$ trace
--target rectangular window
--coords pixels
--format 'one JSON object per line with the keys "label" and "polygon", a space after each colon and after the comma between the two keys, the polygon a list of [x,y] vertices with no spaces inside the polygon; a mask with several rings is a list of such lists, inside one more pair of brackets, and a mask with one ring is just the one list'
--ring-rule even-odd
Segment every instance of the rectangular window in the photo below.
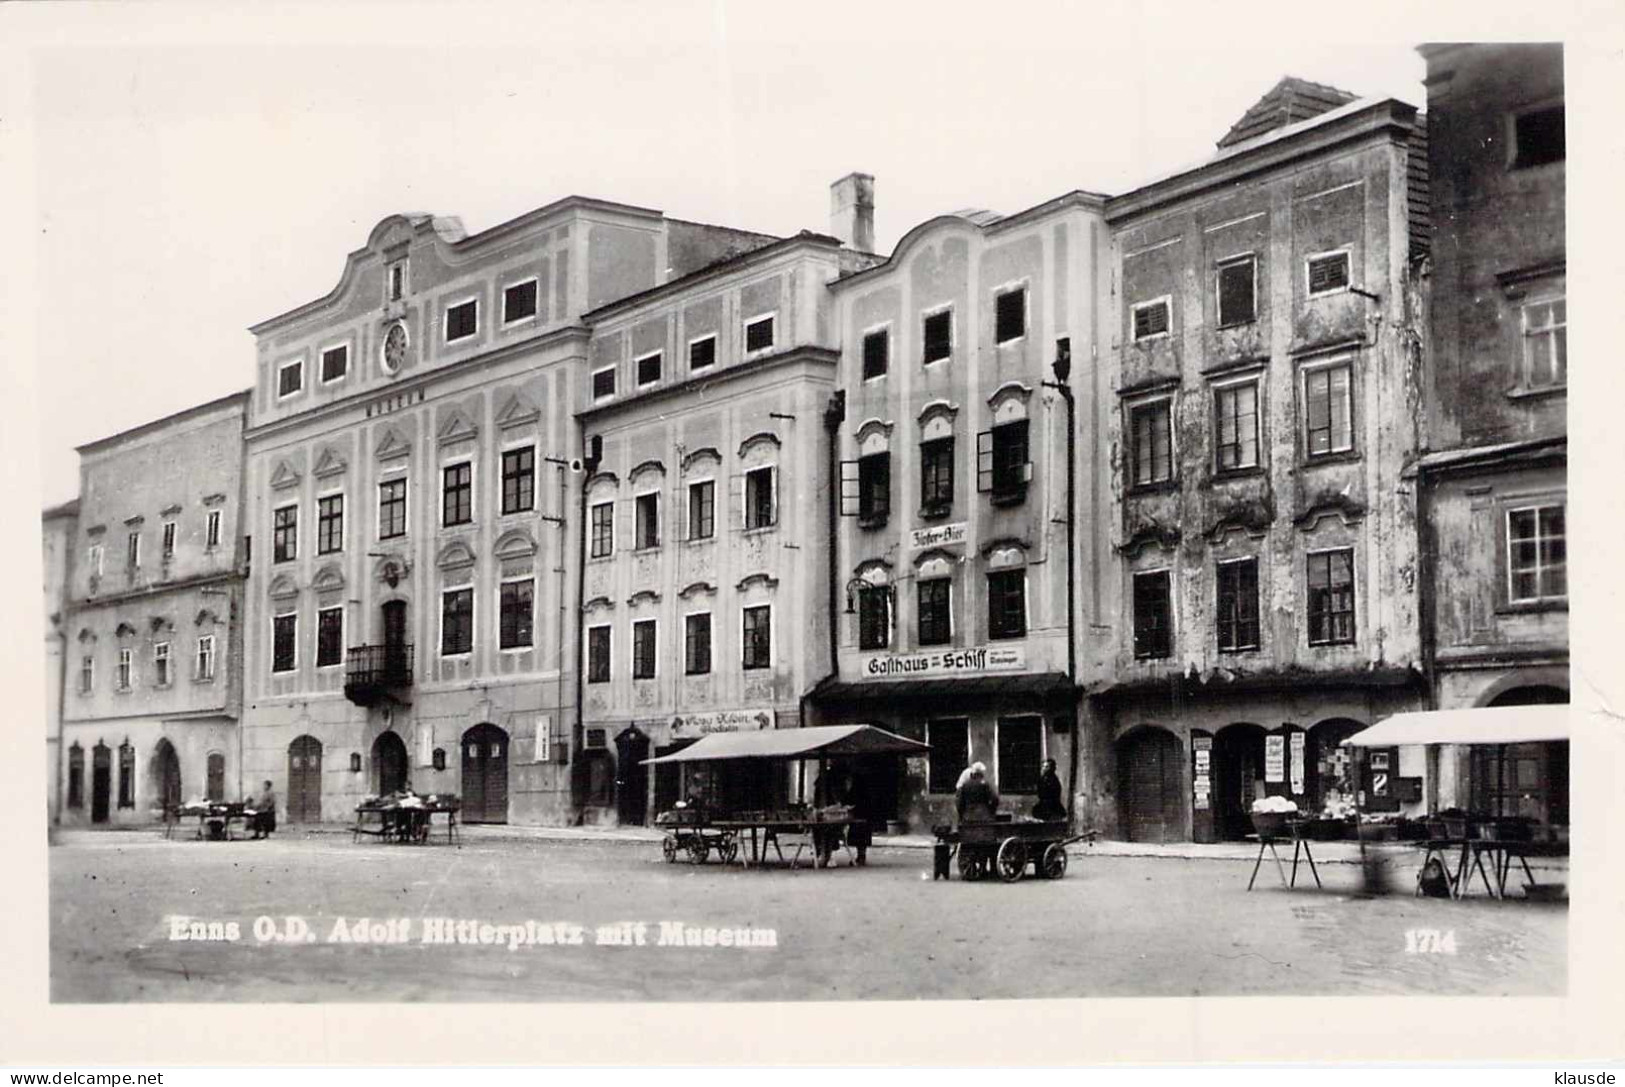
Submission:
{"label": "rectangular window", "polygon": [[1018,288],[997,295],[995,299],[995,342],[1001,344],[1024,337],[1026,333],[1026,288]]}
{"label": "rectangular window", "polygon": [[445,341],[449,343],[473,336],[477,330],[477,299],[470,299],[447,308],[445,312]]}
{"label": "rectangular window", "polygon": [[1221,263],[1218,268],[1217,287],[1218,320],[1221,327],[1230,326],[1252,322],[1256,319],[1256,259],[1250,255]]}
{"label": "rectangular window", "polygon": [[745,327],[746,352],[751,353],[766,350],[774,346],[775,340],[774,316],[769,315],[749,321]]}
{"label": "rectangular window", "polygon": [[952,506],[954,487],[954,438],[948,437],[921,442],[921,503],[923,509],[934,512],[945,511]]}
{"label": "rectangular window", "polygon": [[952,350],[952,310],[945,310],[927,315],[923,319],[922,331],[923,349],[923,363],[928,364],[949,358]]}
{"label": "rectangular window", "polygon": [[1349,644],[1355,642],[1354,583],[1353,550],[1344,549],[1307,555],[1308,614],[1309,640],[1310,645]]}
{"label": "rectangular window", "polygon": [[1042,756],[1042,718],[1035,716],[1017,717],[1000,717],[997,722],[997,743],[998,791],[1004,795],[1036,793]]}
{"label": "rectangular window", "polygon": [[1307,370],[1304,377],[1305,445],[1308,456],[1313,457],[1348,451],[1353,448],[1351,374],[1351,367],[1345,364]]}
{"label": "rectangular window", "polygon": [[172,680],[171,667],[171,647],[169,642],[157,642],[154,647],[155,684],[160,687],[167,687]]}
{"label": "rectangular window", "polygon": [[588,628],[587,661],[587,682],[592,683],[604,683],[609,681],[611,669],[611,628],[607,625]]}
{"label": "rectangular window", "polygon": [[379,483],[379,536],[383,539],[395,538],[405,534],[407,526],[407,479],[399,478]]}
{"label": "rectangular window", "polygon": [[647,679],[654,678],[656,671],[657,631],[656,620],[637,620],[632,625],[633,644],[632,661],[632,675],[634,679]]}
{"label": "rectangular window", "polygon": [[1312,296],[1344,290],[1350,285],[1350,254],[1346,251],[1312,256],[1307,260],[1308,293]]}
{"label": "rectangular window", "polygon": [[471,653],[473,641],[473,590],[469,588],[446,590],[442,594],[441,639],[441,655],[447,656]]}
{"label": "rectangular window", "polygon": [[282,365],[278,371],[278,398],[285,398],[299,393],[303,386],[303,359]]}
{"label": "rectangular window", "polygon": [[211,549],[219,546],[221,535],[221,511],[215,510],[208,512],[206,526],[206,547]]}
{"label": "rectangular window", "polygon": [[1136,305],[1132,308],[1132,338],[1137,341],[1168,334],[1170,327],[1170,302],[1167,298]]}
{"label": "rectangular window", "polygon": [[950,582],[946,577],[917,582],[918,628],[918,644],[923,646],[945,644],[951,640],[950,598]]}
{"label": "rectangular window", "polygon": [[502,477],[502,514],[534,510],[535,461],[534,446],[505,451],[502,455],[501,465]]}
{"label": "rectangular window", "polygon": [[659,493],[649,493],[635,496],[635,547],[639,549],[655,548],[660,545]]}
{"label": "rectangular window", "polygon": [[140,566],[141,558],[141,535],[138,530],[129,532],[127,536],[127,565],[133,568]]}
{"label": "rectangular window", "polygon": [[614,395],[616,391],[616,372],[614,366],[596,371],[592,374],[592,395],[595,400],[607,398]]}
{"label": "rectangular window", "polygon": [[273,515],[273,562],[293,561],[297,556],[297,506],[290,505],[276,509]]}
{"label": "rectangular window", "polygon": [[97,544],[89,546],[87,557],[87,564],[90,576],[99,577],[103,575],[103,562],[104,550],[103,545]]}
{"label": "rectangular window", "polygon": [[858,588],[857,597],[859,620],[859,647],[863,650],[876,650],[888,647],[891,640],[891,590],[889,586],[865,585]]}
{"label": "rectangular window", "polygon": [[499,590],[499,649],[527,648],[533,646],[533,579],[503,582]]}
{"label": "rectangular window", "polygon": [[978,491],[991,492],[995,499],[1018,499],[1025,494],[1027,484],[1031,477],[1028,437],[1028,420],[1022,419],[999,425],[978,435]]}
{"label": "rectangular window", "polygon": [[1172,647],[1171,573],[1165,570],[1135,574],[1132,583],[1133,596],[1134,652],[1136,659],[1162,659],[1171,656]]}
{"label": "rectangular window", "polygon": [[472,522],[472,463],[465,462],[443,468],[443,524],[448,526]]}
{"label": "rectangular window", "polygon": [[318,499],[318,554],[326,554],[343,550],[343,495],[330,495]]}
{"label": "rectangular window", "polygon": [[742,615],[742,667],[747,669],[771,668],[771,608],[767,605],[744,608]]}
{"label": "rectangular window", "polygon": [[173,520],[163,523],[161,539],[162,543],[162,554],[165,559],[172,558],[175,552],[177,525]]}
{"label": "rectangular window", "polygon": [[317,613],[318,618],[316,667],[326,667],[338,665],[343,662],[343,607],[338,607],[320,609]]}
{"label": "rectangular window", "polygon": [[868,333],[863,337],[862,354],[862,377],[868,379],[883,376],[887,373],[889,362],[889,332],[883,329]]}
{"label": "rectangular window", "polygon": [[643,386],[657,382],[661,376],[663,356],[659,351],[639,358],[635,362],[635,371],[637,386]]}
{"label": "rectangular window", "polygon": [[1214,393],[1217,469],[1222,472],[1256,467],[1258,463],[1257,383],[1250,382],[1216,389]]}
{"label": "rectangular window", "polygon": [[697,339],[689,344],[689,364],[691,372],[711,367],[716,362],[716,338],[715,335]]}
{"label": "rectangular window", "polygon": [[708,674],[711,670],[712,651],[711,642],[711,613],[700,613],[685,616],[685,673],[689,675],[699,675]]}
{"label": "rectangular window", "polygon": [[132,650],[125,648],[118,651],[115,679],[118,690],[125,691],[129,690],[133,684],[133,655]]}
{"label": "rectangular window", "polygon": [[339,345],[322,351],[320,358],[321,379],[324,384],[340,380],[346,376],[348,368],[348,345]]}
{"label": "rectangular window", "polygon": [[1516,603],[1564,599],[1567,595],[1566,564],[1565,509],[1562,504],[1509,510],[1507,514],[1508,578],[1508,599]]}
{"label": "rectangular window", "polygon": [[1171,400],[1163,399],[1131,406],[1129,411],[1130,427],[1130,450],[1132,461],[1132,484],[1138,488],[1172,481],[1172,455]]}
{"label": "rectangular window", "polygon": [[751,529],[770,527],[776,523],[776,506],[774,492],[774,470],[769,466],[748,471],[745,476],[745,492],[744,528]]}
{"label": "rectangular window", "polygon": [[198,638],[196,649],[195,670],[195,678],[202,680],[211,680],[215,673],[215,635],[203,635]]}
{"label": "rectangular window", "polygon": [[715,486],[714,481],[707,480],[690,484],[688,491],[688,540],[710,539],[714,534],[714,518]]}
{"label": "rectangular window", "polygon": [[1566,125],[1564,104],[1558,103],[1517,114],[1513,120],[1513,150],[1512,167],[1521,169],[1562,161],[1566,158]]}
{"label": "rectangular window", "polygon": [[389,282],[388,293],[390,301],[399,301],[404,297],[405,285],[406,263],[402,261],[391,266],[389,270]]}
{"label": "rectangular window", "polygon": [[1522,308],[1524,354],[1524,386],[1530,389],[1554,388],[1566,385],[1566,298],[1556,298],[1529,304]]}
{"label": "rectangular window", "polygon": [[858,518],[866,524],[873,525],[884,523],[889,516],[890,476],[890,463],[889,452],[881,452],[862,457],[857,461],[859,490],[858,499]]}
{"label": "rectangular window", "polygon": [[964,719],[929,720],[927,724],[928,762],[928,792],[948,795],[954,792],[958,777],[969,763],[968,722]]}
{"label": "rectangular window", "polygon": [[503,324],[511,324],[535,316],[538,310],[538,281],[534,278],[505,288],[503,294]]}
{"label": "rectangular window", "polygon": [[987,577],[989,637],[994,639],[1024,637],[1026,633],[1026,582],[1024,569],[990,572]]}
{"label": "rectangular window", "polygon": [[89,655],[81,657],[81,664],[79,682],[80,693],[87,694],[93,690],[94,684],[94,657]]}
{"label": "rectangular window", "polygon": [[613,551],[613,502],[604,502],[593,505],[590,512],[590,555],[594,558],[608,557]]}
{"label": "rectangular window", "polygon": [[273,620],[273,653],[272,672],[277,673],[292,671],[296,665],[296,648],[297,616],[293,614],[275,616]]}
{"label": "rectangular window", "polygon": [[1238,651],[1259,648],[1259,621],[1257,559],[1250,558],[1217,564],[1217,628],[1219,649],[1223,651]]}

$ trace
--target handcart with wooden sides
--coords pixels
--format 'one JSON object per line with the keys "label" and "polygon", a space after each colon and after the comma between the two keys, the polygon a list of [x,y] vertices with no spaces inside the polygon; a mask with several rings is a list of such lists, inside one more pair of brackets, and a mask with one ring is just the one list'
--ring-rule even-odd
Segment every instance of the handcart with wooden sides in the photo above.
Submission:
{"label": "handcart with wooden sides", "polygon": [[1066,820],[1049,821],[1008,819],[991,821],[962,822],[958,827],[940,825],[933,827],[939,849],[946,847],[957,851],[957,866],[962,879],[975,882],[996,874],[1005,883],[1019,881],[1031,867],[1037,875],[1051,880],[1064,877],[1068,863],[1066,847],[1078,841],[1094,839],[1095,831],[1073,834]]}
{"label": "handcart with wooden sides", "polygon": [[656,817],[656,826],[665,831],[661,844],[663,856],[667,863],[674,863],[681,854],[694,864],[703,864],[713,851],[719,861],[725,864],[736,860],[739,848],[736,832],[730,828],[717,828],[707,823],[702,809],[692,807],[676,809],[662,813]]}

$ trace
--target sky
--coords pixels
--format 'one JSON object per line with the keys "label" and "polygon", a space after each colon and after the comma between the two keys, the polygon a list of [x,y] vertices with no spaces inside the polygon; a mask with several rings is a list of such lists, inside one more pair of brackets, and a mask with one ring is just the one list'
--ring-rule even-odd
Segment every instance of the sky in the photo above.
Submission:
{"label": "sky", "polygon": [[656,3],[419,4],[54,6],[34,8],[31,47],[8,84],[24,105],[6,116],[25,151],[16,179],[32,201],[32,274],[22,297],[32,317],[31,372],[12,384],[32,387],[40,503],[53,504],[77,494],[77,446],[250,385],[254,350],[247,326],[325,294],[378,220],[404,210],[459,216],[471,234],[571,193],[659,208],[673,216],[775,233],[828,229],[828,183],[855,169],[876,175],[877,247],[886,253],[913,224],[967,205],[1010,213],[1076,188],[1112,193],[1207,156],[1228,127],[1284,74],[1360,93],[1424,104],[1421,25],[1377,17],[1349,27],[1261,17],[1243,34],[1242,6],[1099,2],[1083,5],[831,2],[795,7],[719,0]]}

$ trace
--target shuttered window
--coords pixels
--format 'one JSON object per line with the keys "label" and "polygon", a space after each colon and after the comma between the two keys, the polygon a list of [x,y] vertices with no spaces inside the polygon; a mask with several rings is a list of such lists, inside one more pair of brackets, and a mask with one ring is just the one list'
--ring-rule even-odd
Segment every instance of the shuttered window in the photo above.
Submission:
{"label": "shuttered window", "polygon": [[1132,313],[1133,339],[1139,340],[1168,333],[1170,325],[1170,314],[1169,303],[1166,299],[1134,306]]}
{"label": "shuttered window", "polygon": [[1308,260],[1307,271],[1309,294],[1314,295],[1341,290],[1349,286],[1350,278],[1349,252],[1339,252],[1312,257]]}

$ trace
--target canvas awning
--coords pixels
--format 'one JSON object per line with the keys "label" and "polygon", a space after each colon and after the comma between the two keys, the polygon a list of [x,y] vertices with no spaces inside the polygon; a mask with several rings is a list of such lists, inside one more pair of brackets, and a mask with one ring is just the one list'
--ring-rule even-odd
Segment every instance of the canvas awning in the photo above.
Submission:
{"label": "canvas awning", "polygon": [[865,723],[708,734],[679,752],[644,760],[645,764],[754,759],[772,759],[793,760],[890,753],[919,755],[930,751],[927,745]]}
{"label": "canvas awning", "polygon": [[1383,747],[1438,744],[1483,744],[1496,745],[1532,742],[1565,741],[1570,738],[1568,704],[1442,710],[1395,714],[1343,741],[1344,745],[1363,747]]}

